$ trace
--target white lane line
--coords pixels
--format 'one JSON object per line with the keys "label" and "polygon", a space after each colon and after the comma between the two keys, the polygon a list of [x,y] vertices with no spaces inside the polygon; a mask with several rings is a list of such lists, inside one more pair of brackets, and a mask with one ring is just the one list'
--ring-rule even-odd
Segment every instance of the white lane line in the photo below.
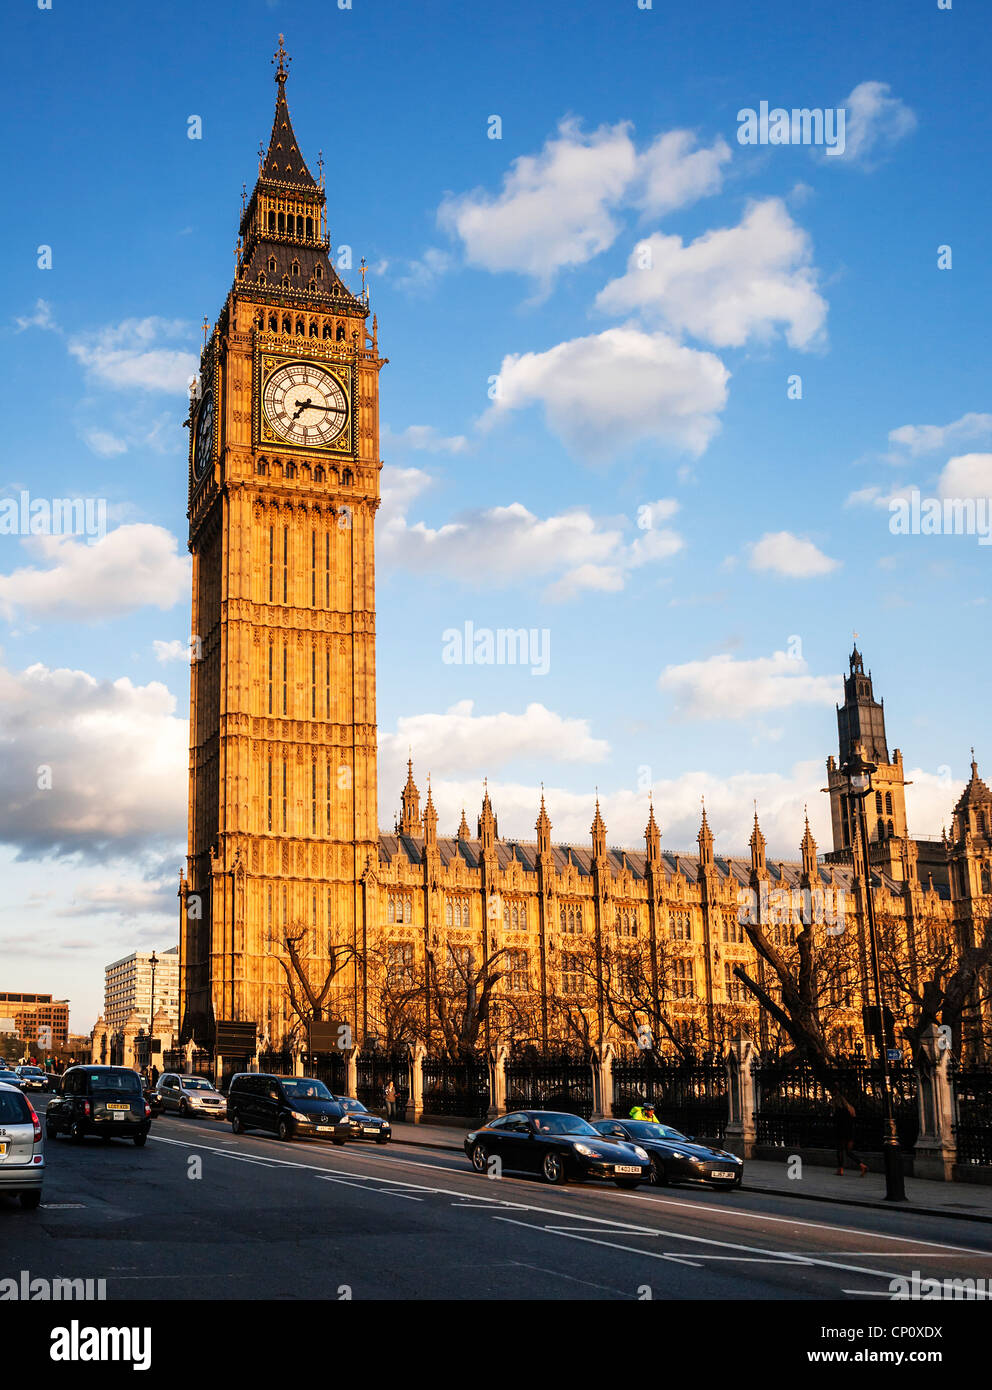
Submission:
{"label": "white lane line", "polygon": [[702,1267],[697,1262],[691,1259],[662,1252],[651,1251],[611,1241],[599,1240],[560,1228],[554,1228],[516,1220],[504,1217],[494,1217],[493,1219],[504,1223],[517,1225],[533,1231],[576,1239],[626,1252],[698,1268]]}
{"label": "white lane line", "polygon": [[[887,1277],[891,1279],[901,1277],[889,1271],[876,1270],[825,1259],[819,1256],[812,1258],[794,1256],[789,1252],[749,1246],[733,1242],[701,1237],[663,1229],[639,1226],[635,1223],[601,1216],[595,1218],[599,1225],[621,1234],[645,1235],[656,1238],[662,1236],[681,1242],[741,1251],[747,1254],[772,1256],[799,1265],[815,1265],[820,1267],[858,1273],[878,1278]],[[540,1207],[531,1204],[515,1203],[510,1205],[520,1211],[575,1220],[576,1213]],[[403,1183],[393,1179],[393,1186],[411,1188],[417,1191],[463,1199],[465,1194],[456,1190],[437,1187],[428,1188],[423,1184]],[[272,1159],[272,1165],[319,1173],[336,1172],[317,1165],[300,1164],[280,1159]],[[188,1147],[198,1147],[231,1159],[236,1156],[221,1149],[212,1150],[206,1145],[195,1146],[192,1142],[158,1139],[157,1141]],[[787,1223],[816,1230],[836,1229],[846,1231],[852,1228],[834,1228],[813,1223]],[[965,1251],[969,1253],[988,1257],[988,1251]],[[855,1230],[851,1232],[863,1236],[876,1234]],[[342,1176],[353,1177],[358,1176],[343,1169]],[[940,1247],[937,1242],[922,1242],[928,1245]],[[494,1221],[508,1218],[493,1217]],[[695,1205],[684,1203],[678,1203],[674,1205]]]}
{"label": "white lane line", "polygon": [[398,1197],[418,1202],[422,1202],[425,1198],[405,1193],[398,1192],[382,1188],[371,1188],[360,1183],[329,1175],[318,1175],[318,1180],[354,1188],[373,1195]]}

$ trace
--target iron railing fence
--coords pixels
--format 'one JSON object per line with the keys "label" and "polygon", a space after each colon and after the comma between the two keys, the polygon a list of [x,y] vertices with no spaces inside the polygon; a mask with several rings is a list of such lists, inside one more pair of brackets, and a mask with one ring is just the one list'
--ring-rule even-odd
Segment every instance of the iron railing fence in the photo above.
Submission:
{"label": "iron railing fence", "polygon": [[409,1051],[388,1051],[364,1047],[359,1053],[356,1062],[356,1098],[370,1110],[386,1112],[386,1087],[391,1081],[395,1090],[395,1119],[405,1120],[411,1089],[411,1061]]}
{"label": "iron railing fence", "polygon": [[592,1116],[595,1100],[592,1069],[589,1057],[578,1053],[564,1051],[545,1054],[530,1052],[507,1059],[505,1066],[506,1111],[526,1109],[557,1110],[578,1114],[587,1120]]}
{"label": "iron railing fence", "polygon": [[453,1062],[447,1058],[427,1055],[422,1060],[423,1107],[424,1114],[462,1116],[473,1119],[484,1118],[490,1105],[489,1066],[484,1060]]}
{"label": "iron railing fence", "polygon": [[729,1117],[728,1081],[725,1063],[717,1054],[707,1052],[676,1057],[658,1054],[649,1050],[632,1049],[621,1052],[613,1061],[613,1113],[618,1119],[629,1115],[631,1108],[648,1100],[653,1103],[658,1121],[672,1126],[689,1136],[723,1141]]}
{"label": "iron railing fence", "polygon": [[[833,1092],[845,1096],[854,1109],[854,1151],[881,1153],[885,1134],[883,1074],[879,1064],[860,1055],[845,1059],[820,1080],[807,1065],[758,1062],[753,1067],[756,1090],[755,1128],[757,1144],[773,1147],[807,1147],[835,1149],[838,1145]],[[894,1062],[890,1067],[896,1128],[902,1150],[912,1152],[918,1135],[917,1076],[913,1066]]]}
{"label": "iron railing fence", "polygon": [[986,1063],[954,1066],[951,1073],[955,1099],[956,1119],[953,1130],[956,1143],[958,1164],[992,1166],[992,1064]]}

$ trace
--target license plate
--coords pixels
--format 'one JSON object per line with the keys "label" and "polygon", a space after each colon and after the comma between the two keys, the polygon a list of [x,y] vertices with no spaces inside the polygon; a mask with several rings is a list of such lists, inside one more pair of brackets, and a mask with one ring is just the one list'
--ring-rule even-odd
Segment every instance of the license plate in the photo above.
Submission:
{"label": "license plate", "polygon": [[8,1151],[8,1143],[4,1141],[0,1141],[0,1157],[4,1157]]}
{"label": "license plate", "polygon": [[715,1170],[709,1175],[713,1178],[720,1179],[734,1179],[737,1175],[735,1171]]}
{"label": "license plate", "polygon": [[377,1128],[373,1126],[364,1126],[361,1131],[365,1134],[373,1134],[377,1133]]}
{"label": "license plate", "polygon": [[116,1121],[126,1121],[129,1117],[129,1115],[124,1113],[116,1113],[111,1117]]}
{"label": "license plate", "polygon": [[317,1125],[318,1132],[333,1132],[335,1126],[329,1125]]}
{"label": "license plate", "polygon": [[107,1109],[111,1111],[130,1111],[130,1104],[114,1103],[108,1103]]}
{"label": "license plate", "polygon": [[641,1171],[639,1167],[631,1165],[615,1165],[614,1172],[621,1174],[637,1174]]}

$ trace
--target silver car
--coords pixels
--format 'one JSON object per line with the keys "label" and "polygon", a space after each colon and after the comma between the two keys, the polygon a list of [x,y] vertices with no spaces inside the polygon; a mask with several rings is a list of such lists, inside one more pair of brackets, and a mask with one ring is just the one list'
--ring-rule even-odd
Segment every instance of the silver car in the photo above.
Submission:
{"label": "silver car", "polygon": [[19,1195],[22,1206],[28,1209],[35,1209],[40,1205],[45,1166],[41,1123],[31,1103],[19,1088],[0,1081],[0,1194]]}
{"label": "silver car", "polygon": [[176,1111],[183,1116],[196,1116],[223,1120],[227,1118],[227,1102],[224,1096],[214,1088],[208,1080],[202,1077],[168,1073],[159,1078],[156,1089],[162,1099],[163,1111]]}

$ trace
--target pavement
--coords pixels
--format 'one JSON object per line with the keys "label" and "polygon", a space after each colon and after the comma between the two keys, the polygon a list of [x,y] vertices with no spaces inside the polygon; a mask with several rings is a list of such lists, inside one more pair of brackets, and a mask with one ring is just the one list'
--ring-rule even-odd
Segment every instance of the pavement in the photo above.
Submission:
{"label": "pavement", "polygon": [[[848,1206],[896,1208],[914,1214],[939,1215],[948,1219],[980,1221],[992,1224],[992,1185],[948,1182],[905,1177],[906,1203],[890,1203],[885,1201],[883,1173],[873,1171],[861,1178],[856,1170],[847,1170],[841,1178],[832,1168],[803,1162],[798,1176],[790,1178],[787,1163],[764,1160],[747,1160],[743,1190]],[[409,1147],[461,1153],[466,1130],[434,1125],[401,1123],[393,1121],[394,1143]]]}

